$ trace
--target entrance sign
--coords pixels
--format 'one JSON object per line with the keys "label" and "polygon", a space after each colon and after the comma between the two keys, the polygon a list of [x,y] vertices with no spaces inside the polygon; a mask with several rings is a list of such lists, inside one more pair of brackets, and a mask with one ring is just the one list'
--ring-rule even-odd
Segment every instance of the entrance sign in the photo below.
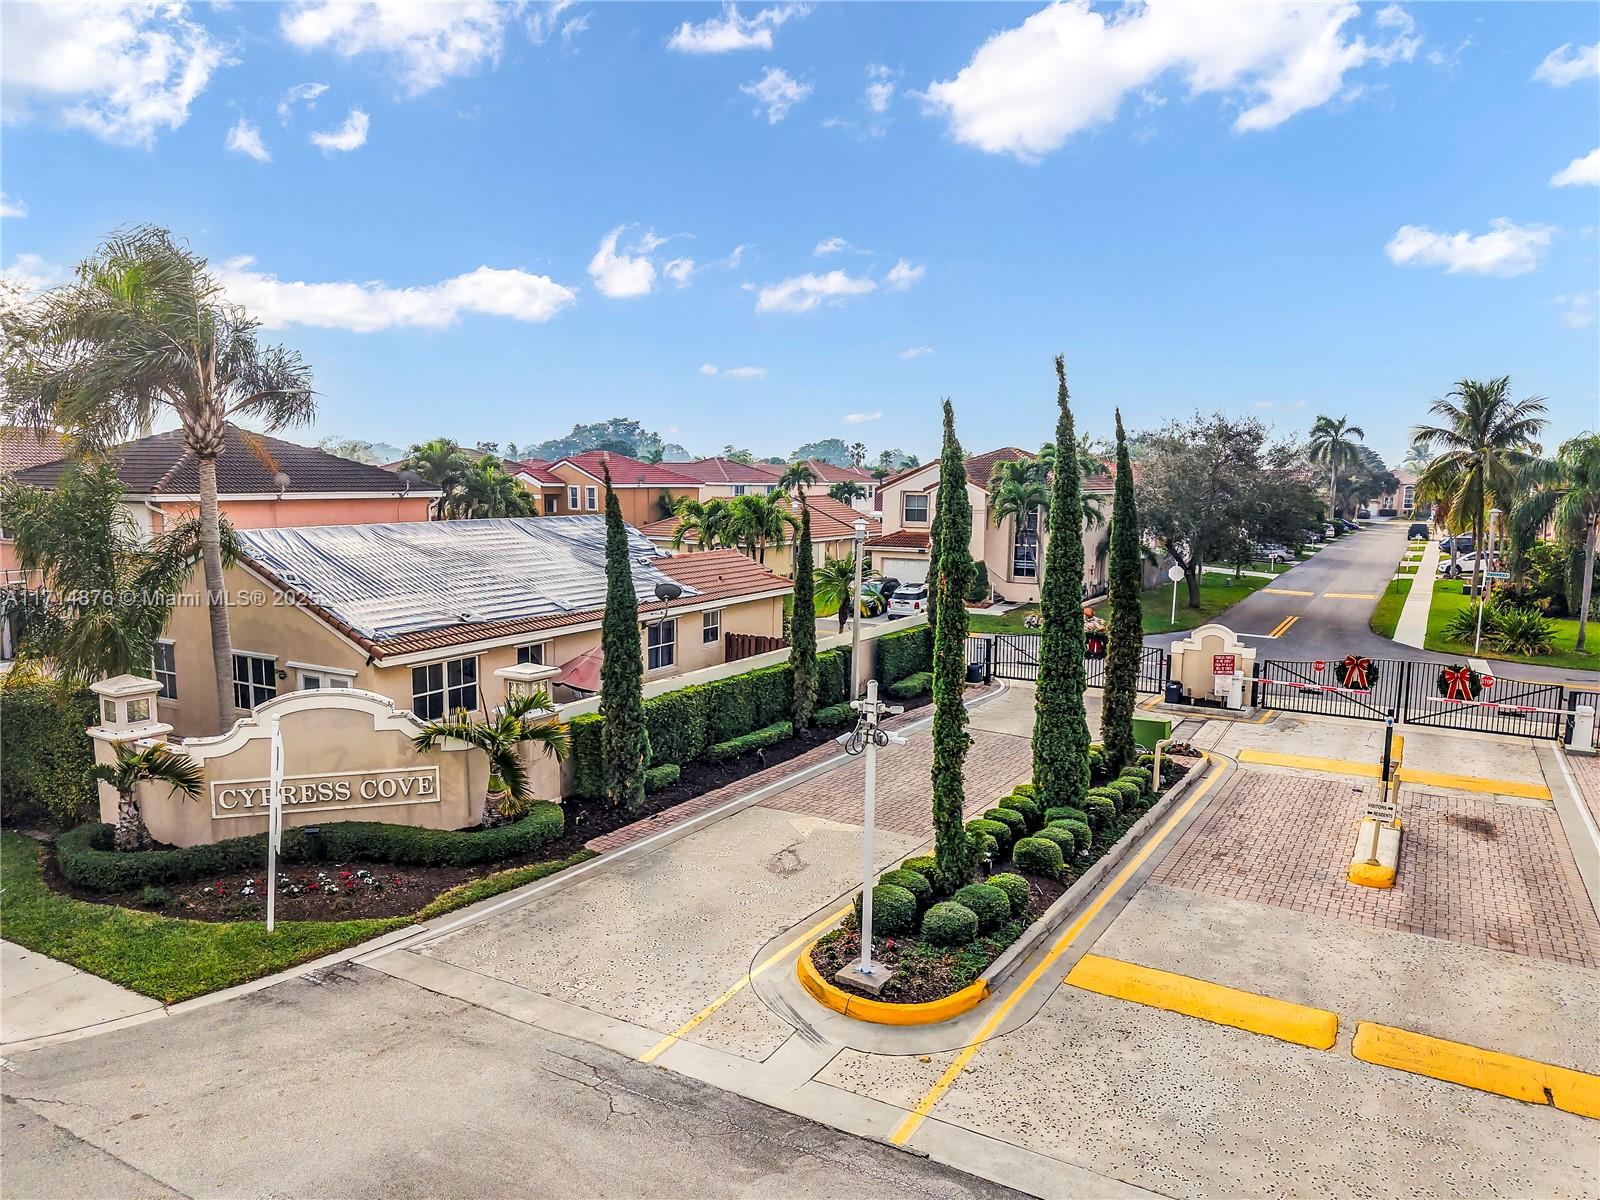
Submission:
{"label": "entrance sign", "polygon": [[[349,771],[307,775],[283,776],[279,791],[281,806],[294,811],[328,811],[352,808],[433,803],[440,801],[439,770],[435,765],[367,771]],[[263,816],[271,798],[271,779],[214,781],[210,785],[213,818]]]}

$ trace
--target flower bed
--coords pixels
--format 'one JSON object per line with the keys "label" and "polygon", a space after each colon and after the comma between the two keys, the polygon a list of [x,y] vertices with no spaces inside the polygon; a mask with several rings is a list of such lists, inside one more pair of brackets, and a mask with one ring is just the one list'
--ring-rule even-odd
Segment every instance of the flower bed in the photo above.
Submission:
{"label": "flower bed", "polygon": [[1039,810],[1032,785],[1024,784],[966,827],[988,869],[980,880],[946,895],[940,887],[931,857],[912,857],[882,875],[873,892],[873,957],[895,973],[876,997],[834,976],[860,957],[860,896],[855,913],[809,948],[810,961],[823,979],[847,992],[892,1004],[915,1004],[941,999],[973,984],[1006,949],[1025,935],[1077,879],[1122,840],[1161,794],[1187,773],[1194,759],[1175,754],[1164,759],[1160,788],[1152,782],[1153,757],[1146,754],[1114,780],[1106,777],[1098,745],[1091,750],[1091,788],[1084,809]]}

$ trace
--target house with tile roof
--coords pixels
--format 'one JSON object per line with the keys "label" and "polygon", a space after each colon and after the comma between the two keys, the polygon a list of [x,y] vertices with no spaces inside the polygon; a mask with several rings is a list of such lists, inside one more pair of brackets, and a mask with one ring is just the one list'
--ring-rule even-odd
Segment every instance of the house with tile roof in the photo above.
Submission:
{"label": "house with tile roof", "polygon": [[[1032,459],[1035,455],[1015,447],[1004,447],[965,459],[966,485],[973,512],[971,554],[986,567],[992,593],[1013,602],[1037,602],[1047,534],[1040,510],[1023,522],[1009,516],[997,526],[989,509],[988,480],[996,462]],[[905,582],[927,579],[933,518],[940,466],[938,460],[891,475],[882,481],[878,495],[882,505],[882,529],[866,542],[870,568],[876,573]],[[1084,494],[1104,496],[1105,522],[1085,522],[1085,587],[1087,595],[1096,595],[1105,590],[1109,529],[1109,512],[1114,479],[1109,475],[1096,475],[1083,480]]]}
{"label": "house with tile roof", "polygon": [[701,485],[699,480],[677,469],[678,464],[655,464],[610,451],[590,450],[545,464],[549,473],[561,481],[558,515],[601,514],[604,504],[604,477],[608,470],[625,521],[638,528],[671,514],[676,499],[683,496],[698,497]]}
{"label": "house with tile roof", "polygon": [[875,475],[863,468],[851,466],[841,467],[823,460],[811,459],[801,461],[812,470],[817,482],[803,486],[802,490],[808,497],[827,496],[831,488],[842,481],[856,484],[864,493],[851,504],[858,511],[868,515],[876,510],[876,493],[881,483]]}
{"label": "house with tile roof", "polygon": [[776,490],[784,468],[769,463],[747,463],[723,457],[712,457],[688,462],[675,462],[670,465],[673,471],[697,479],[700,484],[700,499],[727,498],[748,494],[770,495]]}
{"label": "house with tile roof", "polygon": [[[380,694],[427,719],[461,708],[485,712],[504,702],[508,682],[501,671],[530,663],[561,669],[598,653],[605,594],[605,528],[599,515],[242,529],[239,560],[227,570],[236,716],[285,691],[357,687]],[[671,557],[630,528],[630,547],[647,681],[727,662],[728,634],[782,638],[784,601],[793,584],[731,549]],[[159,717],[185,735],[217,733],[213,670],[202,580],[199,571],[176,601],[157,659]],[[575,698],[557,674],[555,699]]]}
{"label": "house with tile roof", "polygon": [[[877,532],[878,522],[876,515],[869,516],[824,494],[808,497],[806,502],[811,512],[811,538],[814,563],[820,565],[825,559],[846,558],[852,553],[855,520],[859,518],[868,521],[868,537]],[[640,531],[659,549],[687,553],[699,552],[701,548],[693,530],[687,530],[681,540],[676,536],[681,521],[675,516],[658,520],[642,527]],[[782,546],[768,546],[762,565],[776,574],[793,577],[794,544],[792,539]],[[777,502],[798,518],[798,501],[779,496]],[[727,500],[731,497],[713,497]]]}

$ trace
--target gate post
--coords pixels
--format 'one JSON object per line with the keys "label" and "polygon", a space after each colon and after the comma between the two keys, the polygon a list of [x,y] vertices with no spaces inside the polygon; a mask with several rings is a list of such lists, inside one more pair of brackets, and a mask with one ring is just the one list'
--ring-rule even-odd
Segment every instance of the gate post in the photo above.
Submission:
{"label": "gate post", "polygon": [[1259,661],[1252,664],[1251,707],[1257,707],[1260,703],[1260,687],[1261,665]]}

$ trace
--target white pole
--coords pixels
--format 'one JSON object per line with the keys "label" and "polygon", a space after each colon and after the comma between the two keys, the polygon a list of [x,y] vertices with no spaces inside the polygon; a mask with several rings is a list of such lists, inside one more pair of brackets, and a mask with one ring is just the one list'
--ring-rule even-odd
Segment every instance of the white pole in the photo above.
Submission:
{"label": "white pole", "polygon": [[861,693],[861,661],[860,648],[861,626],[861,598],[863,571],[863,553],[867,524],[863,518],[857,518],[853,524],[854,574],[852,593],[849,599],[853,609],[851,673],[851,699],[857,699]]}
{"label": "white pole", "polygon": [[1178,589],[1178,585],[1175,580],[1172,586],[1171,609],[1169,620],[1169,625],[1175,625],[1176,603]]}
{"label": "white pole", "polygon": [[282,825],[282,799],[281,790],[284,773],[284,750],[280,721],[275,717],[271,720],[270,766],[267,841],[267,898],[266,927],[269,934],[275,930],[275,904],[277,857],[280,848]]}
{"label": "white pole", "polygon": [[872,888],[875,871],[875,803],[878,709],[878,681],[872,678],[867,684],[864,712],[867,728],[865,755],[865,803],[862,854],[863,886],[861,924],[861,956],[856,971],[870,977],[875,971],[872,956],[873,901]]}
{"label": "white pole", "polygon": [[1488,515],[1488,524],[1486,545],[1476,548],[1477,552],[1474,565],[1473,578],[1478,590],[1478,607],[1476,621],[1474,649],[1475,654],[1479,653],[1481,645],[1481,636],[1486,587],[1489,582],[1487,573],[1494,565],[1493,549],[1495,542],[1495,521],[1501,510],[1491,509]]}

